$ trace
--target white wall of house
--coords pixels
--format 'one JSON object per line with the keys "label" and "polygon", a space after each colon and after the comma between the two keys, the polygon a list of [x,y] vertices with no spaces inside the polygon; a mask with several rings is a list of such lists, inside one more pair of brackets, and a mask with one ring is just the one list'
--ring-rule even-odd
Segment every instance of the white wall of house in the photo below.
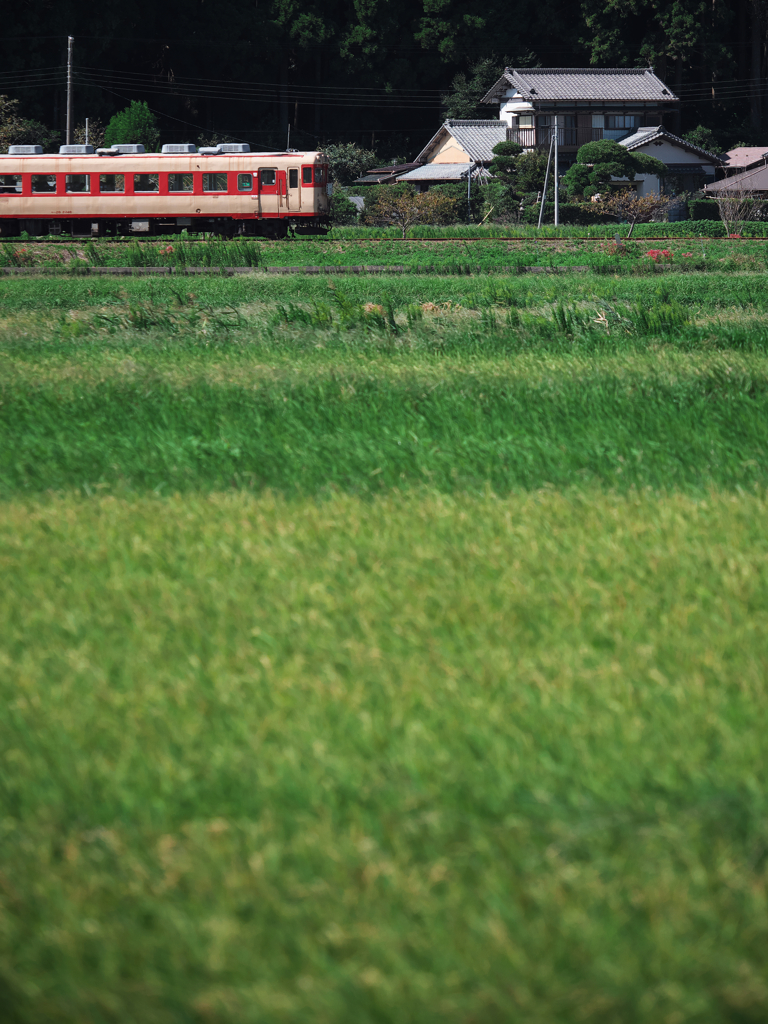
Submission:
{"label": "white wall of house", "polygon": [[636,189],[638,196],[646,196],[652,194],[660,195],[661,191],[661,184],[658,176],[650,174],[639,174],[635,176]]}
{"label": "white wall of house", "polygon": [[647,145],[632,148],[632,153],[643,153],[656,158],[667,164],[683,164],[688,163],[711,168],[713,175],[715,164],[709,164],[702,156],[688,151],[668,141],[661,140],[657,143],[652,142]]}
{"label": "white wall of house", "polygon": [[506,90],[505,96],[500,102],[499,119],[507,124],[508,127],[513,127],[517,125],[513,119],[517,117],[520,113],[533,113],[534,109],[533,105],[528,101],[524,99],[516,89],[511,88]]}

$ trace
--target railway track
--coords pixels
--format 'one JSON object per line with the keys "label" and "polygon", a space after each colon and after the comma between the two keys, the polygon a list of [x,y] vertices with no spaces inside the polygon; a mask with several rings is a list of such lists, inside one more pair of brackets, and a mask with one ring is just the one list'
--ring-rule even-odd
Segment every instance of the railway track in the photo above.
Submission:
{"label": "railway track", "polygon": [[[408,243],[473,242],[483,241],[552,243],[563,242],[610,242],[615,240],[605,236],[585,237],[541,238],[526,236],[498,236],[490,237],[474,236],[470,237],[452,236],[440,238],[327,238],[318,240],[330,242],[365,244],[381,242]],[[186,238],[181,239],[177,236],[158,236],[152,239],[144,238],[92,238],[88,236],[73,236],[65,238],[45,238],[21,240],[17,238],[0,239],[5,244],[61,245],[93,242],[99,244],[119,245],[124,244],[155,244],[162,242],[209,245],[212,239]],[[671,242],[727,240],[734,242],[768,242],[768,237],[717,238],[713,236],[685,235],[639,236],[628,241],[646,242],[660,241]],[[242,239],[249,243],[260,244],[268,240],[257,238]],[[226,244],[233,244],[240,239],[223,239]],[[300,241],[305,239],[282,239],[283,242]],[[622,237],[622,243],[629,240]]]}

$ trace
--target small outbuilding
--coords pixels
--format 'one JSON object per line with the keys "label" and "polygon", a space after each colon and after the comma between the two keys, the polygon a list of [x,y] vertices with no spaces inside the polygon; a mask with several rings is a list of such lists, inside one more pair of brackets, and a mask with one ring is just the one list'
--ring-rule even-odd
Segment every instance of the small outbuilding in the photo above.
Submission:
{"label": "small outbuilding", "polygon": [[[723,161],[719,156],[702,149],[670,132],[661,125],[638,128],[633,134],[619,140],[619,144],[634,153],[643,153],[661,160],[667,167],[668,172],[664,180],[668,187],[673,183],[677,192],[691,192],[699,190],[715,179],[716,173]],[[663,184],[656,175],[639,175],[635,178],[638,195],[660,193]]]}

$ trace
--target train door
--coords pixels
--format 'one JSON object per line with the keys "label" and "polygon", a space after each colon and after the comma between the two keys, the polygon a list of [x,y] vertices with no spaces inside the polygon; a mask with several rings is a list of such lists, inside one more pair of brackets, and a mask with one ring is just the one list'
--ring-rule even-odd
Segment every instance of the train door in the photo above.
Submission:
{"label": "train door", "polygon": [[289,212],[296,213],[301,210],[301,191],[299,179],[299,168],[289,168],[287,173],[288,177],[287,182],[287,204]]}
{"label": "train door", "polygon": [[277,217],[280,198],[278,190],[278,171],[274,168],[260,168],[259,173],[259,215],[263,217]]}
{"label": "train door", "polygon": [[278,172],[278,197],[279,201],[278,206],[280,215],[284,216],[287,211],[287,203],[288,199],[287,194],[287,180],[286,173],[283,169]]}

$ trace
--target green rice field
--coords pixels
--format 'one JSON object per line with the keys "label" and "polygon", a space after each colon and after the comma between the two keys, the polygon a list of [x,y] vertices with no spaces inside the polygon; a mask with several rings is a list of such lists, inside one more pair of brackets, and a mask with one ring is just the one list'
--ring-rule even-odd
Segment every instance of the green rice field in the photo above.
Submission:
{"label": "green rice field", "polygon": [[644,275],[673,272],[764,272],[768,266],[768,226],[761,223],[743,225],[745,233],[724,238],[720,221],[638,225],[639,235],[627,240],[628,225],[552,229],[533,234],[516,227],[503,229],[516,237],[497,237],[498,231],[462,226],[447,228],[416,227],[406,240],[391,235],[390,229],[336,228],[325,238],[291,238],[279,241],[247,239],[189,238],[182,236],[149,239],[127,238],[112,240],[11,240],[0,243],[0,273],[98,274],[121,268],[137,271],[152,267],[180,276],[214,270],[263,271],[289,268],[323,270],[350,268],[421,275],[518,274],[534,269],[566,271],[576,269],[611,275]]}
{"label": "green rice field", "polygon": [[312,276],[0,277],[0,1008],[8,1024],[759,1024],[768,1018],[768,297],[763,271],[730,266],[672,274]]}

